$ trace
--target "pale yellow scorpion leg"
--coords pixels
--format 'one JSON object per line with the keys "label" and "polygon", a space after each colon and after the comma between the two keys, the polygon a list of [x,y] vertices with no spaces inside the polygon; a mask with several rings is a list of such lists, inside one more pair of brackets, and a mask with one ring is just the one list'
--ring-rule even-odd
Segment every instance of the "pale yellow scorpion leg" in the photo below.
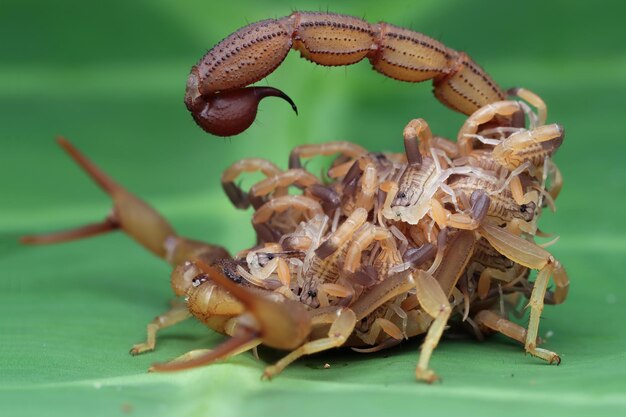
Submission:
{"label": "pale yellow scorpion leg", "polygon": [[[379,317],[375,319],[370,328],[369,331],[364,334],[360,335],[361,341],[362,339],[366,345],[374,345],[379,337],[380,333],[382,332],[395,340],[400,340],[404,338],[403,332],[394,323],[387,319]],[[363,349],[353,348],[354,351],[366,353],[370,351],[370,349]]]}
{"label": "pale yellow scorpion leg", "polygon": [[530,317],[525,344],[526,351],[532,355],[553,363],[560,363],[560,355],[545,349],[537,348],[536,343],[540,318],[549,279],[553,275],[556,288],[554,295],[554,304],[564,302],[568,292],[569,282],[566,272],[560,263],[546,250],[535,244],[492,225],[484,224],[479,227],[480,234],[487,239],[492,246],[499,252],[515,262],[529,268],[539,270],[529,301]]}
{"label": "pale yellow scorpion leg", "polygon": [[526,342],[527,336],[527,329],[517,324],[510,321],[491,310],[481,310],[474,318],[477,325],[481,326],[500,333],[523,344]]}
{"label": "pale yellow scorpion leg", "polygon": [[136,344],[131,348],[130,353],[135,355],[154,350],[156,342],[156,335],[159,330],[172,326],[183,321],[191,316],[191,314],[187,308],[186,304],[182,303],[173,306],[170,310],[158,316],[147,325],[147,334],[145,342]]}
{"label": "pale yellow scorpion leg", "polygon": [[451,313],[452,309],[448,300],[473,253],[475,242],[474,231],[459,231],[448,245],[444,256],[445,260],[433,276],[424,271],[418,270],[415,274],[415,283],[417,291],[417,298],[420,305],[425,312],[434,319],[429,328],[422,346],[416,372],[417,379],[432,383],[439,378],[428,366],[431,356],[441,337]]}
{"label": "pale yellow scorpion leg", "polygon": [[235,184],[236,179],[244,172],[255,172],[259,171],[267,177],[273,177],[282,172],[280,168],[273,163],[267,160],[259,158],[248,158],[237,161],[226,169],[223,173],[221,179],[222,186],[224,191],[233,205],[238,208],[244,209],[248,207],[250,203],[248,196],[239,186]]}
{"label": "pale yellow scorpion leg", "polygon": [[538,120],[537,121],[537,126],[545,125],[547,118],[547,107],[543,99],[533,92],[525,88],[517,87],[519,88],[513,88],[508,90],[507,93],[512,96],[516,96],[526,101],[532,105],[537,109]]}
{"label": "pale yellow scorpion leg", "polygon": [[521,111],[522,109],[519,103],[515,101],[501,101],[493,103],[487,104],[476,111],[467,119],[458,134],[457,141],[461,155],[466,156],[472,152],[473,148],[473,135],[477,134],[479,126],[491,120],[497,115],[510,117],[515,113]]}
{"label": "pale yellow scorpion leg", "polygon": [[418,363],[416,370],[416,379],[431,383],[435,381],[439,378],[429,367],[430,358],[440,339],[451,313],[451,308],[447,298],[437,281],[431,275],[427,274],[423,271],[418,270],[415,276],[417,295],[420,305],[434,320],[429,329],[422,346]]}
{"label": "pale yellow scorpion leg", "polygon": [[316,255],[321,259],[324,259],[331,255],[346,242],[353,237],[354,232],[362,226],[366,222],[368,214],[366,210],[362,208],[357,208],[352,213],[326,241],[315,250]]}
{"label": "pale yellow scorpion leg", "polygon": [[309,172],[302,169],[289,169],[291,170],[284,171],[260,181],[251,187],[250,193],[256,197],[259,197],[267,195],[279,189],[284,189],[290,186],[294,185],[300,188],[308,187],[314,184],[319,184],[320,182],[318,178]]}
{"label": "pale yellow scorpion leg", "polygon": [[301,158],[305,158],[317,156],[326,156],[339,153],[353,160],[354,160],[367,153],[367,150],[359,145],[345,141],[338,141],[319,144],[311,144],[296,146],[291,152],[289,158],[289,169],[302,168]]}

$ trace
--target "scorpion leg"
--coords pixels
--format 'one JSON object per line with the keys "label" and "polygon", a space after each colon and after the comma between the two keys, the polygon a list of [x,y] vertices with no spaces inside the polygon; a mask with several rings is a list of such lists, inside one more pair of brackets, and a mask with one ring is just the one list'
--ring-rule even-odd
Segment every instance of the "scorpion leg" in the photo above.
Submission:
{"label": "scorpion leg", "polygon": [[131,355],[135,355],[154,350],[156,342],[156,335],[159,330],[170,327],[183,321],[192,316],[185,304],[178,304],[173,306],[170,310],[158,316],[147,325],[147,332],[146,341],[141,343],[135,344],[130,351]]}
{"label": "scorpion leg", "polygon": [[478,131],[480,126],[492,120],[497,116],[511,117],[518,112],[522,111],[520,104],[515,101],[499,101],[497,102],[488,104],[474,112],[465,122],[458,134],[457,138],[457,142],[461,155],[466,156],[470,154],[473,149],[473,137]]}
{"label": "scorpion leg", "polygon": [[289,169],[302,168],[301,158],[307,158],[317,156],[326,156],[338,153],[352,159],[356,159],[367,153],[367,150],[359,145],[345,141],[339,141],[335,142],[330,142],[319,144],[311,144],[296,146],[291,152],[289,158]]}
{"label": "scorpion leg", "polygon": [[113,211],[103,222],[78,228],[74,230],[43,235],[25,236],[20,240],[27,244],[42,244],[55,243],[84,238],[119,229],[124,231],[138,243],[157,256],[165,259],[175,266],[181,259],[189,259],[202,253],[205,259],[213,262],[218,259],[231,257],[227,251],[221,247],[180,237],[163,217],[145,202],[131,193],[114,181],[81,153],[67,139],[59,137],[56,141],[74,160],[113,200]]}
{"label": "scorpion leg", "polygon": [[327,213],[333,213],[341,204],[341,199],[338,193],[334,189],[329,186],[325,186],[320,184],[314,184],[308,187],[307,187],[305,195],[309,195],[318,199],[321,200],[323,209]]}
{"label": "scorpion leg", "polygon": [[235,181],[240,174],[244,172],[252,172],[261,171],[267,177],[272,177],[281,173],[281,169],[270,161],[258,158],[250,158],[237,161],[225,170],[222,175],[221,180],[222,186],[229,199],[236,208],[245,209],[249,207],[250,203],[248,196],[240,187],[235,184]]}
{"label": "scorpion leg", "polygon": [[[457,143],[449,139],[443,137],[437,136],[433,136],[431,139],[431,147],[440,150],[450,159],[454,159],[460,156],[459,148]],[[420,151],[424,154],[424,152],[428,152],[425,146],[422,150],[421,141],[420,143]]]}
{"label": "scorpion leg", "polygon": [[475,232],[464,230],[459,230],[446,244],[445,250],[443,256],[443,261],[434,273],[433,276],[448,297],[451,295],[459,279],[464,272],[474,252],[476,241]]}
{"label": "scorpion leg", "polygon": [[491,287],[491,280],[494,279],[508,283],[523,275],[526,269],[522,267],[518,268],[510,268],[503,271],[492,267],[486,267],[480,274],[477,286],[477,294],[481,300],[486,298]]}
{"label": "scorpion leg", "polygon": [[328,337],[313,340],[306,343],[294,350],[274,364],[267,367],[263,374],[263,379],[270,379],[284,370],[284,368],[302,356],[312,354],[342,346],[351,334],[357,322],[355,313],[350,308],[344,308],[331,312],[326,312],[316,314],[312,319],[312,325],[317,325],[331,323],[328,333]]}
{"label": "scorpion leg", "polygon": [[357,208],[352,213],[332,235],[321,245],[315,250],[316,255],[321,259],[324,259],[331,255],[342,245],[353,236],[354,232],[362,226],[366,222],[368,214],[366,210],[362,208]]}
{"label": "scorpion leg", "polygon": [[475,230],[487,215],[490,203],[490,197],[482,190],[477,190],[472,193],[470,200],[472,205],[471,210],[471,214],[457,213],[452,213],[444,208],[442,204],[434,197],[431,201],[431,213],[433,218],[440,227],[452,227],[467,230]]}
{"label": "scorpion leg", "polygon": [[263,197],[273,192],[278,189],[285,189],[290,186],[294,185],[300,188],[304,188],[316,184],[320,185],[320,182],[318,178],[309,172],[302,169],[289,169],[289,170],[281,172],[257,183],[251,187],[250,194],[256,197]]}
{"label": "scorpion leg", "polygon": [[532,105],[537,109],[538,120],[537,121],[537,126],[530,126],[535,127],[545,125],[547,118],[547,107],[544,101],[538,95],[531,91],[524,88],[518,87],[516,88],[512,88],[507,91],[507,94],[511,96],[516,96],[526,101]]}
{"label": "scorpion leg", "polygon": [[348,160],[348,161],[337,164],[329,168],[327,174],[329,178],[334,179],[345,177],[355,165],[355,160]]}
{"label": "scorpion leg", "polygon": [[322,283],[317,288],[317,296],[320,303],[320,307],[326,307],[330,305],[328,298],[328,295],[344,299],[340,304],[347,305],[351,300],[354,295],[354,290],[346,286],[334,283]]}
{"label": "scorpion leg", "polygon": [[484,224],[479,227],[479,233],[488,240],[491,245],[500,253],[517,263],[529,268],[539,270],[529,301],[530,315],[527,337],[525,343],[525,348],[528,353],[552,363],[560,363],[560,358],[556,353],[536,347],[536,342],[540,318],[543,308],[545,295],[549,279],[552,275],[556,286],[554,297],[554,303],[558,304],[564,301],[568,293],[569,282],[566,272],[560,263],[546,250],[535,244],[492,225]]}
{"label": "scorpion leg", "polygon": [[322,209],[318,202],[308,197],[292,195],[288,195],[276,198],[269,201],[259,208],[253,215],[253,223],[258,224],[266,222],[276,213],[281,213],[291,208],[295,208],[301,211],[309,214],[309,217],[313,217],[317,214],[322,214]]}
{"label": "scorpion leg", "polygon": [[539,196],[536,190],[524,193],[524,189],[521,181],[519,176],[511,177],[510,184],[510,188],[513,198],[518,205],[528,205],[532,203],[534,210],[534,203],[538,200]]}
{"label": "scorpion leg", "polygon": [[[399,327],[389,320],[381,317],[375,319],[370,328],[365,334],[359,334],[359,338],[367,345],[374,345],[379,338],[381,332],[382,332],[398,342],[403,339],[404,335],[402,331]],[[368,353],[371,349],[366,349],[352,348],[352,350],[359,352]],[[380,343],[386,346],[385,340]]]}
{"label": "scorpion leg", "polygon": [[359,180],[360,188],[356,197],[355,206],[363,208],[368,212],[373,208],[376,195],[378,188],[378,179],[377,170],[375,164],[371,162],[366,162],[363,170],[363,174]]}
{"label": "scorpion leg", "polygon": [[[451,308],[444,290],[436,278],[422,270],[417,270],[414,274],[403,272],[391,276],[360,297],[350,308],[356,313],[357,320],[361,320],[383,304],[399,295],[416,288],[418,301],[423,310],[434,319],[429,329],[421,351],[420,357],[416,371],[416,378],[428,382],[434,382],[437,378],[433,371],[428,368],[429,359],[441,336],[451,312]],[[457,275],[457,271],[451,268],[444,273],[451,275]],[[464,266],[463,262],[456,262],[457,269],[461,265],[461,273]],[[455,279],[448,279],[442,281],[452,281]]]}
{"label": "scorpion leg", "polygon": [[563,178],[561,173],[557,165],[550,159],[548,162],[550,184],[547,190],[553,201],[557,199],[558,195],[559,195],[563,184]]}
{"label": "scorpion leg", "polygon": [[417,290],[417,298],[423,310],[431,316],[434,320],[430,326],[421,348],[419,360],[416,369],[416,379],[430,383],[434,382],[439,378],[429,367],[430,358],[440,339],[451,313],[451,307],[447,297],[439,283],[434,277],[418,269],[415,277],[415,281]]}
{"label": "scorpion leg", "polygon": [[[383,251],[388,251],[392,253],[397,253],[395,241],[392,234],[388,229],[382,227],[370,225],[369,223],[364,226],[354,238],[351,243],[346,254],[344,262],[344,271],[350,274],[355,273],[361,265],[361,257],[363,252],[375,241],[382,241],[381,247]],[[398,263],[403,262],[399,258]],[[379,278],[384,280],[384,277]]]}
{"label": "scorpion leg", "polygon": [[504,335],[523,344],[527,341],[527,329],[517,324],[510,321],[491,310],[482,310],[474,316],[474,320],[479,327],[486,328],[495,331]]}

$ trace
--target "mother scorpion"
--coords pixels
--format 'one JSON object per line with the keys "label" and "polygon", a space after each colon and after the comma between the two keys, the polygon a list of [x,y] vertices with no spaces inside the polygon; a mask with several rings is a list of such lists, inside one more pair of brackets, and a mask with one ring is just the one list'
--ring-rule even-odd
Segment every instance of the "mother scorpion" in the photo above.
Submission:
{"label": "mother scorpion", "polygon": [[[287,172],[267,160],[249,159],[237,162],[224,172],[222,183],[226,194],[238,209],[253,205],[257,245],[233,257],[222,247],[182,237],[155,210],[108,177],[62,137],[58,144],[110,195],[115,205],[104,221],[67,231],[22,238],[24,244],[54,243],[87,237],[119,229],[173,266],[171,283],[175,294],[186,298],[148,324],[146,341],[132,347],[132,355],[154,350],[157,332],[193,315],[212,329],[231,337],[213,350],[192,351],[168,363],[153,365],[152,371],[172,371],[207,364],[262,345],[291,352],[264,372],[264,378],[275,376],[298,357],[345,345],[367,353],[397,344],[401,339],[426,333],[416,371],[416,379],[431,382],[438,378],[428,365],[431,355],[454,312],[480,336],[485,332],[499,332],[524,344],[527,352],[551,363],[560,361],[558,354],[536,347],[539,319],[544,302],[561,303],[567,295],[568,278],[559,262],[533,240],[541,207],[556,200],[562,182],[558,169],[550,158],[563,141],[562,127],[546,124],[546,106],[540,98],[524,88],[509,90],[508,94],[536,106],[536,114],[524,101],[506,100],[507,94],[464,53],[455,51],[428,36],[386,23],[371,24],[354,17],[328,13],[295,12],[285,18],[265,20],[245,26],[218,43],[190,70],[184,102],[199,126],[215,136],[232,136],[245,131],[255,119],[259,102],[267,96],[278,96],[298,108],[284,92],[272,87],[246,87],[274,72],[292,48],[314,63],[326,66],[350,65],[367,58],[376,71],[399,81],[416,82],[433,79],[434,95],[448,107],[469,116],[456,143],[433,135],[423,119],[414,119],[404,129],[405,154],[370,153],[356,144],[341,142],[300,146],[292,151]],[[337,154],[326,184],[302,168],[301,158]],[[503,303],[518,304],[521,294],[529,298],[531,311],[528,329],[507,320]],[[234,183],[241,173],[260,170],[267,178],[245,192]],[[540,271],[533,284],[528,281],[530,268]],[[551,275],[556,282],[556,292],[546,291]],[[288,194],[291,185],[302,189],[303,195]]]}

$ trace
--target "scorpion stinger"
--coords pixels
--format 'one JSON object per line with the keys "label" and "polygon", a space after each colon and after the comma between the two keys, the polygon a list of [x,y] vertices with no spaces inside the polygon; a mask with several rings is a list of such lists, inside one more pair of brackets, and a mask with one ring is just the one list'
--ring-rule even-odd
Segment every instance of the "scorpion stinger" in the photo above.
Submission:
{"label": "scorpion stinger", "polygon": [[185,98],[186,105],[197,124],[205,130],[219,136],[232,136],[243,132],[252,124],[256,117],[259,102],[264,98],[272,96],[281,98],[288,102],[296,114],[298,114],[297,106],[290,97],[280,90],[272,87],[250,87],[241,89],[225,91],[206,96],[190,94],[189,88]]}

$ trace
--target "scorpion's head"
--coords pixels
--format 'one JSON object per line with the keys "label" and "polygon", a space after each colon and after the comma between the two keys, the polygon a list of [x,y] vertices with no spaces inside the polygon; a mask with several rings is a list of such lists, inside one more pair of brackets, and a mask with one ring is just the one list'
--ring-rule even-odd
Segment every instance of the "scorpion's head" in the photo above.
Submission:
{"label": "scorpion's head", "polygon": [[[187,261],[174,268],[171,274],[171,284],[175,294],[178,296],[187,296],[190,290],[199,287],[209,280],[209,276],[198,268],[194,262]],[[223,259],[217,261],[215,264],[226,277],[237,284],[242,284],[243,278],[236,272],[237,260]]]}
{"label": "scorpion's head", "polygon": [[514,217],[518,217],[527,222],[532,221],[535,217],[537,213],[537,204],[533,201],[519,205],[519,211],[513,214]]}
{"label": "scorpion's head", "polygon": [[305,283],[302,288],[299,298],[302,303],[312,308],[316,308],[320,306],[320,303],[318,299],[317,280],[313,279]]}
{"label": "scorpion's head", "polygon": [[383,213],[385,217],[411,224],[417,224],[424,216],[428,211],[430,207],[428,199],[420,198],[422,195],[421,190],[414,187],[403,187],[401,184],[399,189],[390,205],[389,209],[385,209]]}

